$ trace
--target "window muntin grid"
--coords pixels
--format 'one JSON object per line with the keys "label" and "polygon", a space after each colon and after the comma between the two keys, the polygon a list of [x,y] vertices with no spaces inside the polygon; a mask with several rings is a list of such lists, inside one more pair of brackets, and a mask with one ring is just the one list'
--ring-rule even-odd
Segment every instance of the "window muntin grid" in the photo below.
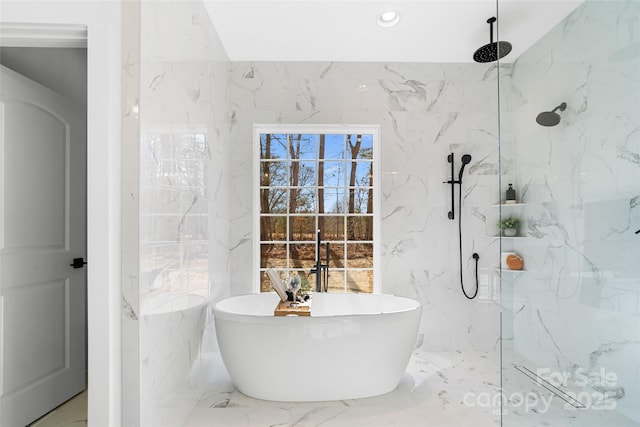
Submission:
{"label": "window muntin grid", "polygon": [[283,132],[277,133],[261,132],[256,135],[259,139],[259,219],[258,224],[260,284],[260,291],[271,291],[265,271],[272,267],[281,273],[298,272],[311,290],[315,288],[315,275],[307,275],[316,262],[316,230],[320,229],[322,238],[321,258],[324,263],[327,256],[325,242],[330,242],[329,265],[329,286],[331,291],[350,292],[374,292],[374,257],[375,191],[374,145],[377,141],[375,133],[353,132]]}

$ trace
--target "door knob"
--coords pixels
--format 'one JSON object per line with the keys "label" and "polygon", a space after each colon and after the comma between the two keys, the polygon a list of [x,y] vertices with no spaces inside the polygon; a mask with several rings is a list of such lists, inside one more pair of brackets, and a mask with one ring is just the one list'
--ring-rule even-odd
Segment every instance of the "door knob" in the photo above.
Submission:
{"label": "door knob", "polygon": [[87,264],[84,260],[83,258],[74,258],[73,261],[73,263],[69,265],[71,266],[75,269],[79,268],[83,268],[84,265]]}

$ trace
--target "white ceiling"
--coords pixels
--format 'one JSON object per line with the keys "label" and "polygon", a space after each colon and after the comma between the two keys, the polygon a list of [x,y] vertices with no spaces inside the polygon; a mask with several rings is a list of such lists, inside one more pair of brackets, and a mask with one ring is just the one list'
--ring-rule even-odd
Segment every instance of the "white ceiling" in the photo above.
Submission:
{"label": "white ceiling", "polygon": [[[490,0],[277,0],[204,0],[208,11],[231,61],[333,61],[471,63],[473,52],[482,45],[489,43],[489,26],[485,21],[496,14],[496,0]],[[584,0],[499,0],[500,39],[511,42],[514,50],[502,61],[512,62],[578,6]],[[400,22],[392,28],[380,28],[375,21],[379,13],[389,8],[400,12]]]}

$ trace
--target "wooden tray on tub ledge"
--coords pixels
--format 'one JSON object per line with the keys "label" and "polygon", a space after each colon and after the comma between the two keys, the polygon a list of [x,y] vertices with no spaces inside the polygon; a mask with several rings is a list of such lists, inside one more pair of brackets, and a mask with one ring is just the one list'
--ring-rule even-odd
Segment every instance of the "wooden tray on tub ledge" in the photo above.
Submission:
{"label": "wooden tray on tub ledge", "polygon": [[291,301],[279,301],[274,311],[274,316],[286,316],[290,315],[301,316],[311,316],[311,303],[312,299],[310,298],[306,301],[298,303],[298,307],[290,307]]}
{"label": "wooden tray on tub ledge", "polygon": [[286,288],[280,279],[277,273],[272,269],[266,270],[266,272],[272,287],[280,297],[280,300],[274,311],[274,316],[286,316],[290,315],[305,316],[310,316],[310,311],[311,299],[310,297],[305,301],[299,303],[297,307],[290,307],[291,302],[287,300],[288,298]]}

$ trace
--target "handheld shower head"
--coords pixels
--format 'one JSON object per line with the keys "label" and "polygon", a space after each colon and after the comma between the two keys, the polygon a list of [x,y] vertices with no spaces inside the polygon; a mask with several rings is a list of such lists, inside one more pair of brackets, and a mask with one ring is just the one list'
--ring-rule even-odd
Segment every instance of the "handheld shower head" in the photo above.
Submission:
{"label": "handheld shower head", "polygon": [[464,169],[467,164],[469,164],[472,158],[471,155],[467,154],[466,154],[462,156],[461,161],[461,168],[460,168],[458,180],[461,181],[462,179]]}

